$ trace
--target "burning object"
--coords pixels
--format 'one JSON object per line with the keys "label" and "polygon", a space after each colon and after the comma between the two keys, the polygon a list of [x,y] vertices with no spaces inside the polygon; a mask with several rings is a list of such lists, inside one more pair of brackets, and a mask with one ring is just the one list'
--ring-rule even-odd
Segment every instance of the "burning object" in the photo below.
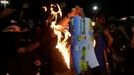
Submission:
{"label": "burning object", "polygon": [[[54,68],[54,71],[57,72],[65,72],[69,70],[70,70],[70,45],[68,44],[68,40],[71,35],[69,31],[68,30],[57,23],[57,19],[60,15],[61,18],[62,14],[62,13],[59,5],[57,4],[51,4],[50,7],[51,14],[47,20],[48,21],[45,21],[50,23],[51,30],[52,29],[54,34],[53,35],[57,36],[55,37],[51,40],[52,42],[53,45],[54,43],[54,47],[52,47],[51,58],[52,66],[53,64],[52,68]],[[46,12],[48,9],[49,8],[43,7]],[[54,9],[56,8],[57,10]]]}
{"label": "burning object", "polygon": [[91,22],[90,18],[86,18],[86,17],[83,18],[79,16],[76,16],[72,18],[70,24],[70,31],[72,36],[71,47],[73,60],[74,68],[77,73],[78,74],[79,74],[83,71],[87,71],[88,67],[93,68],[99,66],[99,64],[96,57],[94,50],[94,47],[95,43],[93,33],[94,33],[92,25],[92,20]]}
{"label": "burning object", "polygon": [[[54,49],[52,49],[51,55],[53,63],[52,69],[53,68],[55,68],[55,72],[58,72],[58,74],[56,75],[59,75],[59,72],[66,72],[69,70],[69,72],[72,68],[72,63],[74,66],[75,70],[78,74],[83,70],[87,70],[88,65],[92,68],[97,66],[99,65],[96,58],[94,51],[93,43],[93,30],[92,26],[91,21],[90,19],[85,17],[83,18],[79,16],[76,16],[71,19],[71,24],[70,22],[71,27],[70,28],[70,32],[66,28],[61,25],[58,25],[57,20],[58,15],[62,16],[61,10],[58,4],[54,5],[55,4],[51,4],[50,8],[51,14],[47,20],[47,22],[49,22],[51,23],[50,26],[56,36],[56,38],[55,39],[51,39],[53,40],[51,41],[56,40],[54,43],[57,45],[54,45]],[[72,36],[71,48],[70,50],[70,43],[69,45],[68,41],[71,36]],[[45,11],[48,8],[44,7]],[[59,9],[55,11],[55,8],[57,8]],[[71,61],[71,55],[73,58]],[[72,62],[73,59],[74,64]],[[71,34],[69,33],[71,32]],[[72,55],[71,54],[72,51]],[[68,75],[70,75],[69,73]],[[71,53],[70,51],[71,50]]]}

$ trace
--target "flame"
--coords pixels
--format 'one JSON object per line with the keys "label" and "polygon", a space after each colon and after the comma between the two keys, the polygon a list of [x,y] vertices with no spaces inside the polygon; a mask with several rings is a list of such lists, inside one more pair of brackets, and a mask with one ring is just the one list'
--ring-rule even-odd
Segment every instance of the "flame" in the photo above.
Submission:
{"label": "flame", "polygon": [[[69,52],[70,48],[70,44],[69,46],[67,46],[68,42],[67,41],[68,39],[71,35],[68,30],[61,26],[62,25],[55,24],[57,23],[57,19],[58,13],[61,17],[62,15],[62,13],[59,5],[57,3],[56,5],[52,4],[51,5],[50,9],[51,11],[51,12],[52,17],[50,18],[54,20],[51,22],[51,27],[53,30],[55,35],[57,35],[57,42],[56,47],[62,55],[68,68],[70,69],[70,50]],[[58,9],[58,11],[54,11],[54,7],[57,7]]]}
{"label": "flame", "polygon": [[47,7],[43,7],[46,13],[47,10]]}

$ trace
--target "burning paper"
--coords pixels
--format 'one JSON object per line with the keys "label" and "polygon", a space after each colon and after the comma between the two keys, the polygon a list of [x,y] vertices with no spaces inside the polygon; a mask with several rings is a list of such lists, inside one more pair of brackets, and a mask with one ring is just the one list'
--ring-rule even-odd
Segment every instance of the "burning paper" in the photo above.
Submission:
{"label": "burning paper", "polygon": [[94,49],[96,42],[94,39],[94,32],[91,19],[86,17],[76,16],[75,16],[71,19],[70,26],[70,31],[72,35],[72,40],[71,42],[72,46],[71,44],[72,53],[74,68],[76,72],[78,75],[82,72],[84,71],[88,71],[88,67],[93,68],[97,67],[98,65],[99,67],[99,64],[96,57],[94,50]]}

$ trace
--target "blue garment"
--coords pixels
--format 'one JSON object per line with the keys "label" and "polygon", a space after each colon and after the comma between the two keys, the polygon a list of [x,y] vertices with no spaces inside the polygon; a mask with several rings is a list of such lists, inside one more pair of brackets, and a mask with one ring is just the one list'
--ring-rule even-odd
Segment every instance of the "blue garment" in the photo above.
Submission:
{"label": "blue garment", "polygon": [[100,65],[100,68],[105,68],[104,59],[104,49],[106,45],[105,46],[105,41],[103,35],[99,34],[98,34],[96,38],[96,44],[95,51],[97,59]]}

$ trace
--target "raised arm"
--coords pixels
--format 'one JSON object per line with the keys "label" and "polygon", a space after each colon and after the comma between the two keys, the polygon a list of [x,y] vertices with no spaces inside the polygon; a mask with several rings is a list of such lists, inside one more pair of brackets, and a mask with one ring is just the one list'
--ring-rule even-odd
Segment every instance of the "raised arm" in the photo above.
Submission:
{"label": "raised arm", "polygon": [[106,28],[105,30],[104,28],[104,34],[108,40],[108,44],[107,42],[108,45],[108,48],[111,47],[114,39],[113,38],[109,31],[110,30]]}
{"label": "raised arm", "polygon": [[78,6],[77,6],[69,13],[68,14],[68,15],[63,18],[63,19],[58,22],[58,24],[64,26],[62,27],[66,27],[67,26],[69,22],[71,17],[76,16],[84,16],[84,14],[83,9]]}
{"label": "raised arm", "polygon": [[38,41],[34,41],[36,42],[31,43],[27,46],[22,47],[18,48],[17,52],[20,53],[25,53],[35,50],[38,46],[39,48],[40,43]]}

